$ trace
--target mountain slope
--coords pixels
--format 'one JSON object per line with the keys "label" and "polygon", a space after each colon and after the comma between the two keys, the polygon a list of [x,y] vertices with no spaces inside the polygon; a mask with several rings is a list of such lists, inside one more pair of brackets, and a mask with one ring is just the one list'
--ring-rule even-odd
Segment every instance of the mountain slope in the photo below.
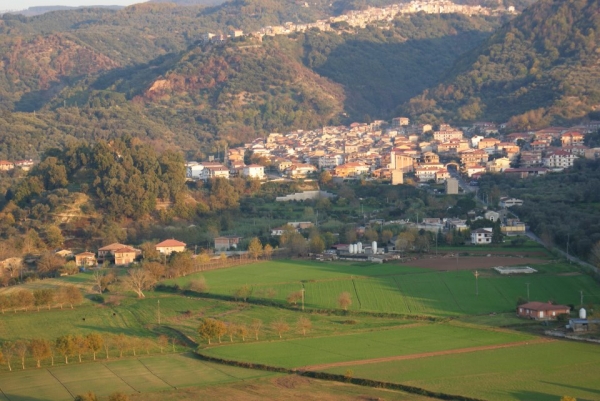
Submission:
{"label": "mountain slope", "polygon": [[535,127],[563,120],[581,117],[600,106],[600,70],[598,66],[600,54],[596,39],[600,32],[600,0],[542,0],[529,8],[521,15],[504,26],[479,48],[460,59],[447,79],[441,84],[404,104],[401,110],[414,116],[425,115],[426,119],[439,119],[459,121],[482,119],[505,121],[514,116],[512,123],[519,128]]}

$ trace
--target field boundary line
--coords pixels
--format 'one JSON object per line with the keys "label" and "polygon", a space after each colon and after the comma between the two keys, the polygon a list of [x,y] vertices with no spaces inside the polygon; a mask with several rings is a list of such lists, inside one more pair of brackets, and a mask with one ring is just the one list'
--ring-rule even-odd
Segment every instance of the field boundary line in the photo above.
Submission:
{"label": "field boundary line", "polygon": [[51,369],[46,369],[51,376],[69,393],[74,400],[75,398],[75,397],[71,391],[67,388],[65,384],[60,381],[50,370]]}
{"label": "field boundary line", "polygon": [[0,390],[0,391],[5,398],[9,401],[12,401],[6,394],[2,389],[1,387]]}
{"label": "field boundary line", "polygon": [[115,376],[129,387],[134,391],[138,393],[140,393],[142,392],[136,389],[128,383],[122,378],[114,372],[104,363],[101,364]]}
{"label": "field boundary line", "polygon": [[358,293],[355,282],[355,279],[352,279],[352,282],[353,286],[357,299],[359,305],[359,309],[362,309],[362,305]]}
{"label": "field boundary line", "polygon": [[140,358],[138,358],[138,362],[147,369],[149,373],[156,377],[163,382],[174,389],[176,389],[178,388],[172,385],[162,378],[150,370],[150,368],[145,364],[143,362]]}
{"label": "field boundary line", "polygon": [[397,287],[400,292],[400,294],[406,307],[409,312],[409,314],[412,314],[412,311],[409,304],[406,299],[404,292],[401,286],[396,277],[397,276],[393,276],[392,278]]}
{"label": "field boundary line", "polygon": [[480,346],[447,350],[405,355],[350,361],[303,366],[305,367],[296,368],[301,371],[311,371],[328,369],[332,368],[350,366],[387,362],[408,360],[439,356],[459,354],[499,349],[515,347],[533,344],[540,344],[554,342],[558,340],[542,338],[543,339],[538,339],[501,344]]}
{"label": "field boundary line", "polygon": [[440,277],[440,279],[449,292],[453,300],[458,308],[461,312],[466,313],[464,309],[462,307],[458,302],[454,294],[450,288],[447,283],[441,275]]}

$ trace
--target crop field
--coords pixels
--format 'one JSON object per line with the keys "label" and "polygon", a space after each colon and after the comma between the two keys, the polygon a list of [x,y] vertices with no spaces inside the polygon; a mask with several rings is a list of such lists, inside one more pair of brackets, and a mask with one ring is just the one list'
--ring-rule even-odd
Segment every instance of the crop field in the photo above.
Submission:
{"label": "crop field", "polygon": [[18,371],[0,374],[0,401],[19,400],[61,400],[71,399],[76,395],[92,391],[98,396],[104,397],[114,392],[133,393],[143,393],[192,386],[200,386],[227,383],[268,376],[275,376],[272,373],[212,364],[198,360],[191,354],[173,354],[161,356],[154,356],[131,359],[100,361],[93,363],[73,364],[42,369]]}
{"label": "crop field", "polygon": [[486,331],[473,328],[461,327],[442,324],[424,324],[404,328],[313,338],[226,345],[205,348],[201,352],[207,355],[228,359],[292,368],[320,364],[350,361],[392,356],[416,354],[426,352],[473,347],[524,341],[535,338],[530,335],[510,332]]}
{"label": "crop field", "polygon": [[247,401],[282,400],[320,401],[360,401],[375,400],[398,401],[433,401],[433,398],[396,391],[312,379],[295,375],[289,375],[272,378],[263,378],[223,384],[216,386],[189,387],[184,389],[172,390],[165,390],[156,393],[130,394],[131,401],[185,401],[206,400]]}
{"label": "crop field", "polygon": [[546,343],[538,343],[517,347],[399,361],[339,367],[326,370],[329,372],[342,374],[349,369],[353,370],[355,377],[368,378],[399,383],[440,391],[485,399],[492,401],[537,401],[558,400],[565,395],[569,395],[579,400],[600,400],[600,382],[596,373],[600,370],[600,347],[594,345],[560,341]]}
{"label": "crop field", "polygon": [[[212,293],[229,296],[240,286],[246,284],[254,288],[252,297],[272,300],[285,305],[288,294],[305,288],[305,307],[317,309],[339,309],[337,299],[342,292],[348,292],[353,299],[349,310],[440,316],[453,316],[475,314],[508,312],[514,310],[518,297],[527,298],[527,283],[529,283],[530,299],[578,305],[582,289],[586,303],[600,303],[600,287],[589,276],[580,274],[563,274],[565,266],[557,266],[558,274],[548,268],[547,272],[524,276],[503,276],[488,270],[481,271],[476,283],[474,273],[468,270],[448,271],[444,272],[394,265],[362,265],[338,263],[315,263],[269,262],[219,271],[203,273]],[[293,277],[303,277],[303,280],[282,282],[278,269],[288,269],[294,267]],[[184,280],[192,280],[192,275]],[[487,260],[491,258],[473,258]]]}

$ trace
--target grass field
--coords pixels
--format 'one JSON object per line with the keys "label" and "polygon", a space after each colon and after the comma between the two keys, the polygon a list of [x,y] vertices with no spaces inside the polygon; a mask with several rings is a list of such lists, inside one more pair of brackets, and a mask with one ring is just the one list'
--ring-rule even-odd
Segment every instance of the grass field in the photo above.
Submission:
{"label": "grass field", "polygon": [[173,354],[162,356],[157,356],[79,364],[42,369],[16,371],[0,374],[0,400],[7,401],[64,400],[71,399],[76,395],[92,391],[98,396],[106,396],[114,392],[133,393],[144,393],[190,386],[213,385],[275,375],[271,373],[207,363],[197,359],[191,354]]}
{"label": "grass field", "polygon": [[486,399],[492,401],[539,401],[558,400],[565,395],[573,396],[578,400],[600,400],[600,382],[596,373],[600,370],[600,346],[562,341],[555,342],[461,354],[440,356],[402,361],[385,362],[374,365],[359,365],[329,369],[329,372],[343,374],[348,369],[353,370],[355,377],[370,378],[416,386],[428,389]]}
{"label": "grass field", "polygon": [[398,401],[432,401],[432,398],[395,391],[385,390],[347,384],[317,380],[292,375],[273,378],[264,378],[211,386],[193,387],[177,390],[167,390],[155,393],[147,393],[129,396],[132,401],[185,401],[208,400],[237,401],[290,400],[307,401],[362,401],[375,400]]}
{"label": "grass field", "polygon": [[[421,268],[405,267],[392,264],[384,265],[369,265],[338,263],[301,262],[278,262],[274,261],[222,270],[203,273],[212,293],[229,296],[242,285],[247,284],[253,288],[255,298],[267,298],[285,305],[287,296],[292,292],[305,288],[305,305],[310,308],[321,309],[338,309],[337,300],[341,292],[350,292],[353,301],[350,310],[443,316],[451,316],[506,312],[514,310],[518,298],[527,296],[527,283],[529,283],[530,299],[578,305],[580,297],[580,290],[584,291],[586,303],[600,304],[600,288],[588,275],[561,275],[566,267],[562,265],[546,267],[546,272],[527,276],[502,276],[490,270],[483,271],[478,279],[479,295],[476,295],[475,277],[471,271],[439,272]],[[183,285],[199,275],[194,275],[173,281]]]}
{"label": "grass field", "polygon": [[220,358],[260,363],[291,368],[318,364],[340,362],[400,355],[405,355],[436,351],[515,342],[533,339],[530,335],[515,333],[488,331],[442,324],[424,324],[412,327],[326,337],[228,345],[205,348],[202,353]]}

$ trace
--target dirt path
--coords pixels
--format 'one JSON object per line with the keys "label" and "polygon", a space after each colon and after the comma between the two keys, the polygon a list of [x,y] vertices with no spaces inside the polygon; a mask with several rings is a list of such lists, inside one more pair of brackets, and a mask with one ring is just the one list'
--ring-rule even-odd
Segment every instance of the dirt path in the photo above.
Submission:
{"label": "dirt path", "polygon": [[415,354],[387,357],[377,358],[362,360],[332,363],[306,366],[296,369],[300,371],[308,371],[323,370],[332,368],[367,364],[416,359],[438,356],[457,354],[490,350],[514,347],[535,344],[554,342],[554,339],[549,339],[542,338],[538,339],[503,344],[482,346],[458,349],[431,352]]}

